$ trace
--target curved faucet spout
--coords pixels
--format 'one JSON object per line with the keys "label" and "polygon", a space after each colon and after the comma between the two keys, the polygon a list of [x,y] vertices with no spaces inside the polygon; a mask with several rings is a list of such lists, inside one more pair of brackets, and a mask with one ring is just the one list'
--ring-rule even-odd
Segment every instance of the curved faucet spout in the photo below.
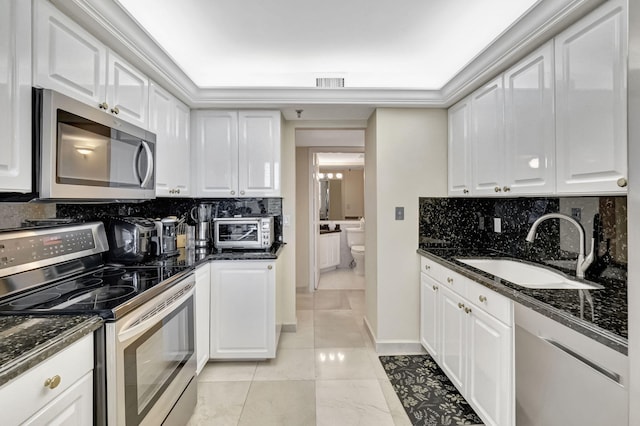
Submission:
{"label": "curved faucet spout", "polygon": [[576,268],[576,276],[579,278],[584,278],[584,273],[589,266],[593,262],[594,256],[594,238],[591,239],[591,247],[590,252],[585,259],[585,233],[581,224],[570,216],[559,213],[548,213],[538,218],[532,225],[525,240],[532,244],[536,237],[536,231],[539,224],[548,219],[556,218],[559,219],[563,219],[573,224],[578,229],[579,235],[579,251]]}

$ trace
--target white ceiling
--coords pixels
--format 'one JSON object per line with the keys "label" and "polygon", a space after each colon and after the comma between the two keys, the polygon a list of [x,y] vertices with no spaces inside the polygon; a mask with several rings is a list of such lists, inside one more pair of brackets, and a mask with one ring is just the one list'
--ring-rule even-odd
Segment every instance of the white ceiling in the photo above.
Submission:
{"label": "white ceiling", "polygon": [[316,77],[340,77],[345,79],[345,87],[364,88],[439,89],[539,0],[325,0],[318,2],[295,0],[245,0],[241,1],[203,0],[115,0],[129,13],[199,87],[314,87]]}
{"label": "white ceiling", "polygon": [[360,168],[364,167],[365,156],[364,153],[316,153],[319,166],[325,168],[347,167]]}

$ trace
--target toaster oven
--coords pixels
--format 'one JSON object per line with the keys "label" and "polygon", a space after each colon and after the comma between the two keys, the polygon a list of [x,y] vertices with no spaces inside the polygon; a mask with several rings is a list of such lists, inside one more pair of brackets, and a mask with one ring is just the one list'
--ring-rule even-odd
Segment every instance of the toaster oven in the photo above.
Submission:
{"label": "toaster oven", "polygon": [[224,249],[269,249],[272,245],[274,241],[274,216],[269,217],[250,217],[218,218],[214,219],[214,247],[219,250]]}

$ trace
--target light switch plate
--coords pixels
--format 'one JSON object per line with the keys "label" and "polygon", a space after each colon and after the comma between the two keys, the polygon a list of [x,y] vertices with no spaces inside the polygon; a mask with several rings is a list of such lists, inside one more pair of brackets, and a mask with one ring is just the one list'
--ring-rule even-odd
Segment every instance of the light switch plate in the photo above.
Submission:
{"label": "light switch plate", "polygon": [[497,217],[495,218],[494,219],[494,232],[499,233],[503,232],[502,231],[501,226],[501,218]]}
{"label": "light switch plate", "polygon": [[395,207],[395,220],[404,220],[404,207]]}

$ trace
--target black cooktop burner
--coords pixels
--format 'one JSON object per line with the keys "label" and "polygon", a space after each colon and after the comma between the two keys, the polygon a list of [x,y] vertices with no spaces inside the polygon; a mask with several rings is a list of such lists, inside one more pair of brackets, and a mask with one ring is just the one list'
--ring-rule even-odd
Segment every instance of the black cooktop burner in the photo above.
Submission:
{"label": "black cooktop burner", "polygon": [[131,267],[119,266],[106,266],[79,276],[56,282],[16,297],[0,302],[0,314],[35,314],[44,312],[59,314],[69,314],[90,313],[100,315],[106,319],[113,318],[113,312],[116,307],[133,298],[150,288],[178,273],[184,271],[184,266],[156,264],[152,266],[137,266]]}

